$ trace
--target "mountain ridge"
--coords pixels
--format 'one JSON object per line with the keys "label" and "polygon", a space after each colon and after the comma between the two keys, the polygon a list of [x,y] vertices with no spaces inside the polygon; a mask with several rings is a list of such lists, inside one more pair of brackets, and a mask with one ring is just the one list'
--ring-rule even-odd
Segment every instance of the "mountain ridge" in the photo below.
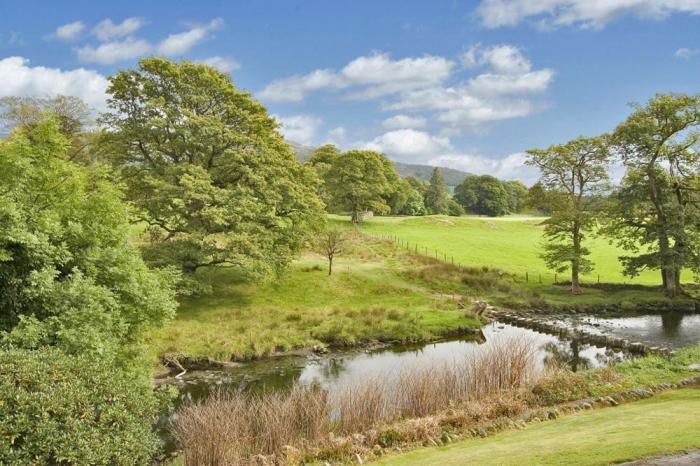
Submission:
{"label": "mountain ridge", "polygon": [[[394,164],[398,174],[402,177],[412,176],[428,182],[435,166],[420,164],[411,164],[395,161],[387,154]],[[445,182],[448,186],[453,188],[462,183],[465,177],[472,175],[471,173],[447,167],[438,167],[441,171]],[[302,162],[308,160],[316,149],[315,147],[309,146],[293,141],[287,141],[295,152],[298,160]]]}

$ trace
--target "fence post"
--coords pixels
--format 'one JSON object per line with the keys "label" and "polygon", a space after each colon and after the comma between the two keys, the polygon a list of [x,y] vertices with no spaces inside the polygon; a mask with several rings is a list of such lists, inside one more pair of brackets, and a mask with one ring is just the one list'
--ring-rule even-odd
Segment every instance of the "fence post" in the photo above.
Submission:
{"label": "fence post", "polygon": [[525,274],[526,283],[530,282],[529,281],[529,276],[527,270]]}
{"label": "fence post", "polygon": [[541,285],[542,281],[542,276],[540,271],[539,276],[539,282]]}

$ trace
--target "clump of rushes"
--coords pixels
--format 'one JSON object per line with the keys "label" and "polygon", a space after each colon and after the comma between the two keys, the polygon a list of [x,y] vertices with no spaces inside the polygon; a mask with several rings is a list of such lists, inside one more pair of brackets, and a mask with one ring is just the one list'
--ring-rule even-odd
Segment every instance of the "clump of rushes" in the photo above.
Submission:
{"label": "clump of rushes", "polygon": [[248,463],[257,455],[269,455],[281,462],[288,462],[290,453],[314,446],[326,446],[333,443],[333,434],[359,433],[402,419],[433,414],[448,407],[477,401],[518,390],[537,376],[535,361],[536,347],[531,340],[519,338],[505,338],[454,363],[435,367],[404,368],[392,374],[383,374],[337,390],[331,396],[328,391],[318,386],[296,385],[290,392],[253,395],[237,393],[219,393],[200,403],[186,406],[180,410],[173,425],[173,431],[182,448],[186,464],[222,465]]}

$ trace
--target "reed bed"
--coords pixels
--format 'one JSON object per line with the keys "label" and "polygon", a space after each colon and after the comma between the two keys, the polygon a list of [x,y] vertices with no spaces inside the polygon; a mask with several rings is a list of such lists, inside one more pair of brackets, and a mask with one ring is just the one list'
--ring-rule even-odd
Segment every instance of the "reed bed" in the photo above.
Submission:
{"label": "reed bed", "polygon": [[403,419],[428,416],[450,406],[465,405],[514,393],[538,375],[535,362],[536,346],[529,339],[506,337],[494,340],[468,357],[451,363],[430,367],[405,367],[393,374],[378,375],[353,384],[328,390],[315,385],[310,386],[296,385],[290,392],[253,395],[237,393],[219,393],[202,402],[182,407],[173,423],[173,432],[182,449],[186,465],[223,465],[246,464],[259,454],[283,459],[289,447],[299,450],[324,444],[335,435],[359,433]]}

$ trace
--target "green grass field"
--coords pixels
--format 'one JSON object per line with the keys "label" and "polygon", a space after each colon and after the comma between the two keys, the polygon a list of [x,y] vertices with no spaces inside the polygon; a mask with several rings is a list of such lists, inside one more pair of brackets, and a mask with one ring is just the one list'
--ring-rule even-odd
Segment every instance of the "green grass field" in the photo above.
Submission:
{"label": "green grass field", "polygon": [[506,432],[482,439],[470,439],[444,447],[420,449],[403,455],[388,457],[377,463],[389,465],[496,465],[603,465],[655,455],[686,450],[700,447],[700,389],[684,389],[664,393],[652,398],[611,408],[580,413],[549,422],[530,425],[522,430]]}
{"label": "green grass field", "polygon": [[327,261],[318,254],[308,253],[293,263],[290,270],[281,278],[264,283],[250,283],[239,279],[231,269],[219,268],[208,271],[201,278],[210,282],[213,288],[212,294],[182,299],[175,320],[148,337],[154,356],[170,353],[212,357],[218,359],[242,359],[320,345],[352,345],[369,341],[422,340],[433,338],[450,329],[479,327],[480,322],[456,305],[453,288],[445,281],[428,281],[414,275],[413,271],[425,268],[425,264],[411,263],[407,255],[388,242],[374,241],[355,235],[334,263],[334,273],[329,277],[326,270]]}
{"label": "green grass field", "polygon": [[[512,216],[496,218],[469,216],[462,217],[428,216],[424,217],[375,217],[362,222],[361,231],[377,235],[394,235],[415,250],[416,245],[419,252],[434,256],[436,250],[439,258],[453,259],[462,265],[494,267],[523,276],[528,272],[531,283],[537,283],[541,274],[543,283],[553,283],[555,274],[546,268],[545,264],[538,256],[542,243],[542,228],[540,224],[544,218],[521,216]],[[591,258],[595,265],[595,272],[583,278],[583,282],[596,282],[599,274],[601,282],[657,285],[661,282],[657,271],[645,271],[639,277],[631,278],[623,276],[618,260],[623,251],[609,243],[607,238],[596,237],[586,239],[586,245],[591,251]],[[332,216],[335,222],[349,224],[349,217]],[[559,279],[567,279],[566,274],[559,274]]]}

